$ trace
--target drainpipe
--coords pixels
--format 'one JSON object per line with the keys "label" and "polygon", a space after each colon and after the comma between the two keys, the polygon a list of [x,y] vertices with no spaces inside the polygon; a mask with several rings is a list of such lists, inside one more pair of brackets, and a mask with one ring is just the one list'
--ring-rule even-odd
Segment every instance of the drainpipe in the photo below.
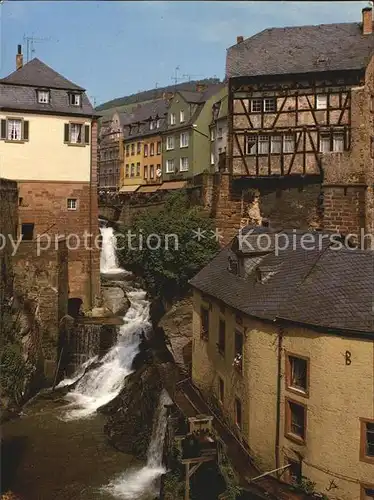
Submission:
{"label": "drainpipe", "polygon": [[[90,166],[90,182],[89,186],[90,190],[89,197],[89,234],[92,235],[92,176],[93,142],[93,134],[94,116],[92,116],[91,127],[91,139],[90,144],[91,142]],[[93,306],[93,295],[92,290],[93,286],[92,275],[93,266],[92,261],[92,243],[89,247],[89,298],[90,310]]]}
{"label": "drainpipe", "polygon": [[[275,452],[275,457],[276,469],[280,468],[280,432],[281,394],[281,376],[282,360],[283,338],[283,328],[281,325],[278,330],[278,338],[277,361],[277,399],[276,406],[277,404],[276,413],[276,429]],[[279,469],[276,474],[279,478]]]}

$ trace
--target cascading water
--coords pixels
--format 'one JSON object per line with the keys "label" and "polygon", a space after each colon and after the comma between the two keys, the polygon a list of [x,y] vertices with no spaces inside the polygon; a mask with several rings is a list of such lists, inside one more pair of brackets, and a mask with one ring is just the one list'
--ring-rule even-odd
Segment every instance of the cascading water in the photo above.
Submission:
{"label": "cascading water", "polygon": [[124,379],[132,372],[131,368],[134,357],[138,353],[142,333],[146,334],[150,327],[149,316],[149,303],[146,299],[146,292],[142,291],[127,292],[131,305],[124,318],[125,323],[121,326],[117,343],[101,360],[100,366],[88,371],[79,381],[74,390],[66,395],[67,399],[71,401],[63,418],[65,420],[87,417],[91,415],[101,406],[107,403],[117,396],[124,384]]}
{"label": "cascading water", "polygon": [[172,403],[170,397],[164,389],[161,394],[158,407],[155,416],[151,441],[149,447],[147,457],[147,464],[143,468],[133,471],[129,471],[119,477],[103,489],[119,499],[128,500],[141,500],[142,498],[157,494],[155,490],[155,481],[166,471],[162,464],[163,446],[167,422],[165,405]]}
{"label": "cascading water", "polygon": [[102,247],[100,257],[100,270],[102,274],[110,274],[127,273],[124,269],[119,268],[116,253],[116,237],[114,231],[112,227],[106,227],[104,228],[100,228],[102,239]]}

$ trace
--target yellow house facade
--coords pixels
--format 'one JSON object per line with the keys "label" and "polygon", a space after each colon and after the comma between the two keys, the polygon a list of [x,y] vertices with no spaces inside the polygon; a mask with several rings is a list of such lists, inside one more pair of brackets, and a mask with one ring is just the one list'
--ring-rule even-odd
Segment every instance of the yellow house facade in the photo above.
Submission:
{"label": "yellow house facade", "polygon": [[[321,288],[319,302],[312,293],[313,283],[305,285],[310,292],[308,300],[300,307],[304,291],[302,281],[296,297],[292,306],[279,300],[279,307],[274,308],[274,292],[267,293],[265,287],[278,288],[284,280],[284,290],[293,283],[287,284],[287,276],[291,268],[281,277],[282,271],[269,270],[272,256],[263,257],[263,269],[257,267],[252,276],[241,272],[240,261],[236,277],[221,254],[193,279],[193,350],[192,379],[211,405],[219,409],[230,428],[248,451],[261,472],[278,471],[272,475],[284,482],[300,484],[301,480],[314,483],[314,491],[336,500],[367,500],[373,498],[374,484],[374,327],[369,310],[371,287],[358,299],[361,303],[360,314],[356,314],[355,331],[347,318],[346,328],[337,328],[333,311],[328,311],[330,303],[336,308],[343,289],[330,290],[335,302],[329,302],[328,293]],[[357,280],[366,279],[361,273],[373,274],[370,267],[373,254],[361,252],[351,270],[348,264],[351,260],[345,255],[341,255],[341,270],[349,274],[358,262],[367,261]],[[312,312],[319,309],[320,323],[330,316],[330,325],[311,323]],[[253,282],[253,277],[262,273],[279,273],[279,279],[267,276],[266,281]],[[312,272],[309,279],[319,281],[317,275],[334,256],[326,255],[314,277]],[[252,298],[251,293],[263,294],[263,301]],[[248,257],[242,257],[248,274],[249,264]],[[369,321],[365,323],[364,304],[368,305],[367,317]],[[250,259],[255,269],[253,259],[262,260],[257,254]],[[287,265],[278,260],[277,265],[286,269]],[[256,302],[263,305],[255,312]],[[352,314],[351,304],[345,306]],[[294,319],[288,314],[294,311]],[[254,314],[249,314],[252,305]]]}

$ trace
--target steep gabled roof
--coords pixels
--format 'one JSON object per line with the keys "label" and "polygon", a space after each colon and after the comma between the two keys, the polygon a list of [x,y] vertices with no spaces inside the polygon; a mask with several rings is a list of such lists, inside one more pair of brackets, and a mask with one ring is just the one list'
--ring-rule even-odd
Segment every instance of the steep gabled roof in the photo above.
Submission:
{"label": "steep gabled roof", "polygon": [[34,58],[20,69],[15,71],[8,76],[0,80],[0,83],[5,84],[25,86],[42,87],[53,89],[75,90],[84,91],[86,90],[68,80],[38,59]]}
{"label": "steep gabled roof", "polygon": [[314,26],[304,26],[267,29],[227,49],[226,68],[226,77],[292,74],[327,71],[360,70],[365,68],[374,52],[374,34],[362,35],[361,23],[341,23],[337,24],[326,24]]}

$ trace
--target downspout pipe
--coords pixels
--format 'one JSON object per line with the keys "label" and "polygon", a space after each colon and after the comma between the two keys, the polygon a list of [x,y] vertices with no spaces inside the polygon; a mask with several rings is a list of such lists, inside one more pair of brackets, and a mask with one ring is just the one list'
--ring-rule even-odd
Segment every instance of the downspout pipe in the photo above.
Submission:
{"label": "downspout pipe", "polygon": [[[94,151],[93,146],[94,148],[93,139],[93,128],[95,125],[95,118],[93,114],[91,124],[91,143],[90,166],[90,182],[89,187],[90,191],[89,196],[89,233],[92,239],[92,195],[93,167],[93,157]],[[92,273],[93,269],[92,256],[92,244],[90,244],[89,249],[89,305],[91,310],[94,304],[93,303],[93,280]]]}
{"label": "downspout pipe", "polygon": [[276,407],[276,428],[275,451],[275,460],[277,472],[277,476],[279,477],[280,471],[279,472],[280,466],[280,427],[281,405],[281,391],[282,369],[282,360],[283,340],[283,336],[284,330],[282,326],[278,326],[278,338],[277,361],[277,384]]}

